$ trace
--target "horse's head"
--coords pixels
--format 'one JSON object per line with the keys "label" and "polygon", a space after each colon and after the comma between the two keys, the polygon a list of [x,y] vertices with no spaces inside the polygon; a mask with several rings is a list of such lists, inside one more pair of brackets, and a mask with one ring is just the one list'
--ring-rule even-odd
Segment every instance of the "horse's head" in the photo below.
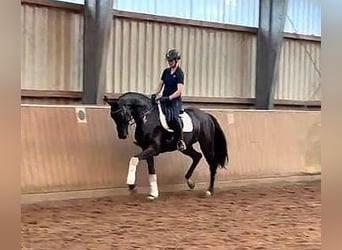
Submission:
{"label": "horse's head", "polygon": [[111,107],[111,112],[110,114],[116,125],[117,132],[120,139],[126,139],[128,135],[128,129],[131,118],[131,115],[128,109],[123,105],[119,103],[121,102],[110,100],[106,97],[104,97],[104,101],[108,103]]}

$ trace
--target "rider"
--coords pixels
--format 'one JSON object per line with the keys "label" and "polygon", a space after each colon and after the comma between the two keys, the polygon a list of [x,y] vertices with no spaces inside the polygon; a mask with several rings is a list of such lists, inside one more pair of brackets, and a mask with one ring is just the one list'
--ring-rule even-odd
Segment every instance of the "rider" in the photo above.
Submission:
{"label": "rider", "polygon": [[182,101],[181,97],[183,89],[184,83],[184,74],[182,70],[179,65],[179,61],[181,57],[180,53],[175,49],[170,49],[166,54],[166,60],[168,61],[169,67],[165,68],[162,74],[160,83],[156,93],[152,95],[152,99],[156,99],[157,94],[158,96],[161,91],[164,86],[164,88],[160,102],[164,104],[164,109],[169,109],[170,111],[171,117],[168,118],[168,122],[170,126],[175,132],[175,139],[177,142],[177,146],[178,150],[182,151],[186,149],[186,145],[183,139],[182,127],[180,123],[179,115],[182,108]]}

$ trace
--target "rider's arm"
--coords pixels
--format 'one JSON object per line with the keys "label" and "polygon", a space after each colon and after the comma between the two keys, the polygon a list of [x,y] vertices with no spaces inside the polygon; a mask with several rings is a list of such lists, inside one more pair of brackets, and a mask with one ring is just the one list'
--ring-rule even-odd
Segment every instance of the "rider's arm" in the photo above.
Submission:
{"label": "rider's arm", "polygon": [[181,96],[183,89],[183,85],[184,87],[183,83],[178,83],[177,85],[177,89],[173,94],[169,96],[170,101],[171,100],[180,96]]}
{"label": "rider's arm", "polygon": [[184,74],[181,70],[177,75],[178,80],[177,89],[173,94],[169,96],[170,101],[171,100],[178,97],[182,95],[183,88],[184,84]]}

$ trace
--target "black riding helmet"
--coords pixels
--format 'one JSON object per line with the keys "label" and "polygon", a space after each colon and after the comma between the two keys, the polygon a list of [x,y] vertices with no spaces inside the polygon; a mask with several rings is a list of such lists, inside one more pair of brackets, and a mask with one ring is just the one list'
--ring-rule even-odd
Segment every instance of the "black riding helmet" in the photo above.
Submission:
{"label": "black riding helmet", "polygon": [[170,49],[166,54],[166,58],[168,61],[173,60],[177,60],[181,59],[181,54],[175,49]]}

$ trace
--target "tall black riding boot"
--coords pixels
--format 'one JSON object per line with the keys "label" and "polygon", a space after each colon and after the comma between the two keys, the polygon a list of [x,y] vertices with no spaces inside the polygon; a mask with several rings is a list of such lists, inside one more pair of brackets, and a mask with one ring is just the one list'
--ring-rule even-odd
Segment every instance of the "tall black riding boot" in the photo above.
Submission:
{"label": "tall black riding boot", "polygon": [[179,120],[175,122],[175,137],[177,144],[177,148],[179,151],[183,151],[186,150],[186,145],[183,139],[183,135],[182,126]]}

